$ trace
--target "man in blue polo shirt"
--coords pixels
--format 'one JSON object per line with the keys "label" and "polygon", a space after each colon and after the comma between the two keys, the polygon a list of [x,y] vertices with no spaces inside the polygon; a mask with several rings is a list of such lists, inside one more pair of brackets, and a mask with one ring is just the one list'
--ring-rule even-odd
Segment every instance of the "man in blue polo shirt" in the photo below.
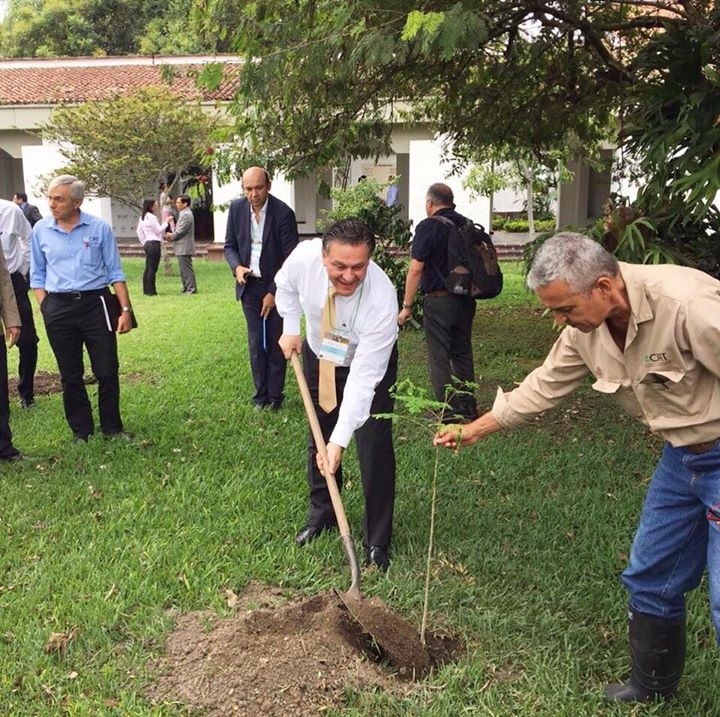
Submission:
{"label": "man in blue polo shirt", "polygon": [[[43,316],[48,339],[57,361],[62,381],[65,414],[76,441],[86,441],[94,431],[93,416],[84,381],[83,344],[87,349],[93,371],[98,381],[98,400],[101,431],[107,436],[127,436],[124,432],[119,407],[119,367],[115,332],[124,333],[132,328],[130,301],[115,239],[108,223],[79,209],[84,197],[84,184],[73,175],[60,175],[52,180],[48,189],[48,199],[51,215],[39,221],[33,228],[31,243],[31,284]],[[112,310],[112,300],[108,284],[112,284],[121,308],[119,319],[115,320]]]}

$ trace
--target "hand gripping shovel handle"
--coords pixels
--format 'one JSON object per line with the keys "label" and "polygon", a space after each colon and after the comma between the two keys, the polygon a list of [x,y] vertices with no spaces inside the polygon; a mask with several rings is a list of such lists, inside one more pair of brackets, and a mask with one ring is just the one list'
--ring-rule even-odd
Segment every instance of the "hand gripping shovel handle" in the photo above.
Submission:
{"label": "hand gripping shovel handle", "polygon": [[[337,485],[334,474],[324,468],[322,472],[327,484],[341,537],[344,549],[350,565],[352,582],[347,594],[351,597],[358,600],[361,598],[359,585],[360,581],[360,572],[358,560],[341,497]],[[291,361],[317,450],[321,457],[325,468],[328,464],[327,448],[298,355],[294,350],[291,354]]]}

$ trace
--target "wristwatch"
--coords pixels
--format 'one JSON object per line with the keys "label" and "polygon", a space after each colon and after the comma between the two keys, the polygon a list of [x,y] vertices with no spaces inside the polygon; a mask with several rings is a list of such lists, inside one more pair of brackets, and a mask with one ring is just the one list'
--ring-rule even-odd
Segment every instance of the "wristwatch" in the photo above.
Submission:
{"label": "wristwatch", "polygon": [[407,303],[403,302],[402,307],[404,309],[408,309],[412,308],[412,304]]}
{"label": "wristwatch", "polygon": [[121,308],[123,312],[129,312],[131,311],[131,307],[129,306],[122,306]]}

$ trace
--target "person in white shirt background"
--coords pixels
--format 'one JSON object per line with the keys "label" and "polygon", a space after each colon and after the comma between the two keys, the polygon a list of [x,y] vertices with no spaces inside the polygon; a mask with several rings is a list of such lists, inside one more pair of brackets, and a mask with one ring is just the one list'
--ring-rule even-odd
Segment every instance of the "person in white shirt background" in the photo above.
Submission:
{"label": "person in white shirt background", "polygon": [[161,224],[157,219],[158,201],[153,198],[146,198],[143,202],[142,212],[137,226],[136,233],[145,253],[146,261],[142,279],[143,291],[144,295],[157,295],[156,282],[156,276],[161,257],[162,243],[165,233],[169,228],[169,222]]}
{"label": "person in white shirt background", "polygon": [[29,290],[28,275],[30,267],[30,244],[31,226],[18,204],[12,201],[0,200],[0,240],[11,280],[22,327],[17,343],[19,355],[18,362],[18,391],[21,408],[31,408],[34,404],[34,379],[37,365],[39,340],[35,325],[31,303],[28,294]]}

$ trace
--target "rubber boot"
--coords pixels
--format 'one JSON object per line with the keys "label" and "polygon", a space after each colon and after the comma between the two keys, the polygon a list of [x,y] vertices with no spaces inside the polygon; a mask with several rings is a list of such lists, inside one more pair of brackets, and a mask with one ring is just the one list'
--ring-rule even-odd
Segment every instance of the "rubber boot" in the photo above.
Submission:
{"label": "rubber boot", "polygon": [[676,691],[683,671],[685,658],[685,618],[665,619],[629,611],[628,616],[628,632],[631,663],[631,675],[626,683],[605,685],[605,696],[610,701],[633,702],[645,702],[670,698]]}

